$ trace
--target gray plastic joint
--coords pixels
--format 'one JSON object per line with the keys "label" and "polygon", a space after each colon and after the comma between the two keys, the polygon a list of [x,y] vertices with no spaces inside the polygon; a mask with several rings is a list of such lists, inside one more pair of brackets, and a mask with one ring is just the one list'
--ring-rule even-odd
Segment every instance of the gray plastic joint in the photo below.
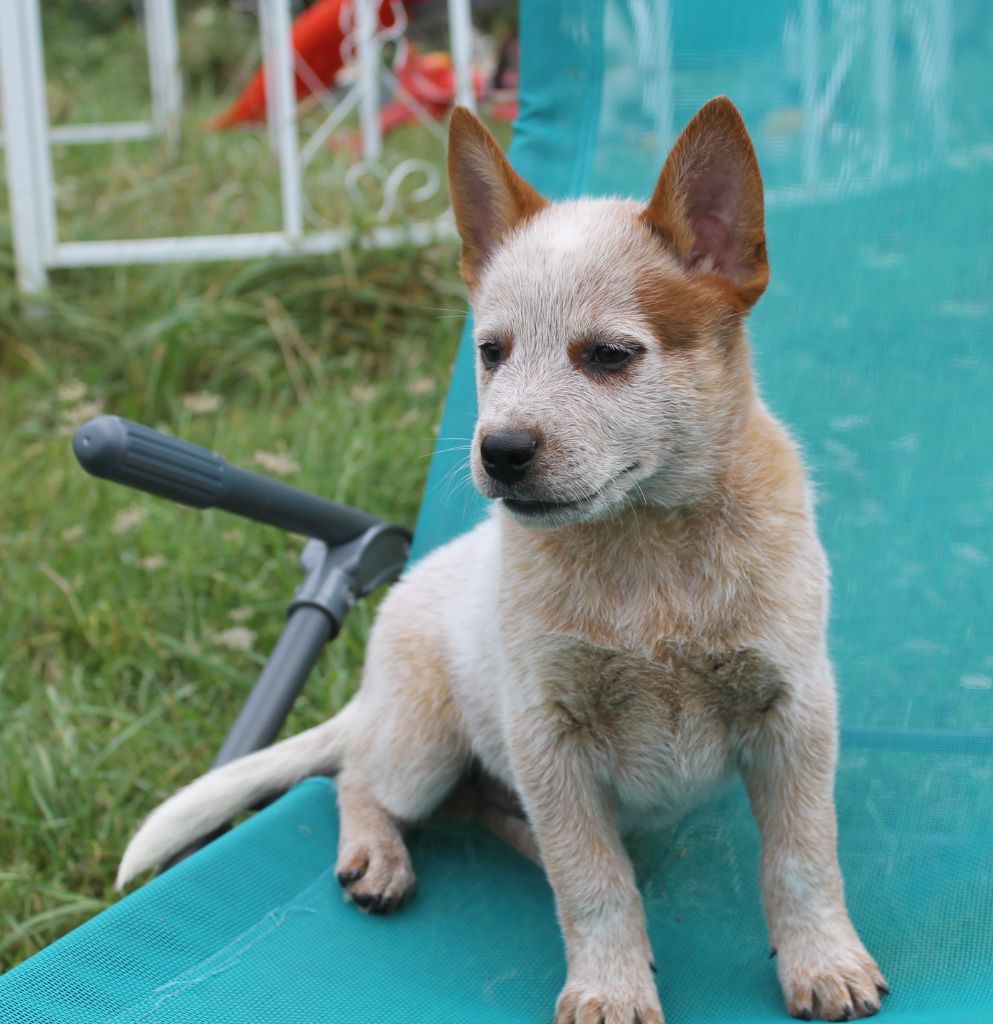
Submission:
{"label": "gray plastic joint", "polygon": [[358,600],[382,584],[398,577],[402,571],[409,553],[411,535],[405,528],[387,524],[377,524],[351,542],[330,547],[322,541],[313,539],[306,544],[301,556],[301,563],[307,575],[297,590],[288,610],[290,615],[302,606],[322,610],[331,621],[332,637],[337,635],[347,614]]}

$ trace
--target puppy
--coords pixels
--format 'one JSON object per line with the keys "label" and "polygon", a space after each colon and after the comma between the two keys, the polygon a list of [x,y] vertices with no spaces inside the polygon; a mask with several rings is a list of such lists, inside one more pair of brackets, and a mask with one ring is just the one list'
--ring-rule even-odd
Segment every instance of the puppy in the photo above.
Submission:
{"label": "puppy", "polygon": [[875,1013],[887,983],[848,920],[837,856],[833,784],[837,748],[835,691],[826,644],[828,573],[801,459],[788,434],[763,405],[753,380],[744,320],[768,282],[761,178],[750,139],[734,104],[722,97],[705,105],[678,139],[647,206],[620,198],[550,204],[515,172],[481,123],[464,108],[451,116],[449,163],[453,207],[463,243],[462,269],[474,308],[479,412],[471,456],[473,480],[494,505],[488,520],[416,564],[385,599],[373,629],[360,690],[341,713],[323,725],[209,773],[152,813],[123,856],[118,886],[260,799],[316,772],[337,774],[341,823],[337,878],[358,907],[382,913],[402,903],[415,882],[401,828],[432,813],[474,765],[517,795],[554,893],[567,951],[568,976],[555,1011],[556,1024],[662,1024],[641,898],[620,837],[625,818],[676,817],[738,770],[743,774],[762,838],[761,888],[787,1006],[794,1016],[843,1019]]}

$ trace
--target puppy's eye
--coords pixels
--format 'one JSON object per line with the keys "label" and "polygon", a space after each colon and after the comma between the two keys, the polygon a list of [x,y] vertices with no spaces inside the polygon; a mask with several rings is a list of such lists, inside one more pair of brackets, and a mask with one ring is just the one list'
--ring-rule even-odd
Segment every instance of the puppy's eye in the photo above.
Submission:
{"label": "puppy's eye", "polygon": [[492,369],[498,366],[503,360],[503,344],[493,341],[485,341],[478,346],[481,362],[484,368],[488,369]]}
{"label": "puppy's eye", "polygon": [[628,349],[616,345],[600,343],[593,346],[584,353],[586,363],[591,369],[603,371],[616,371],[625,367],[634,357],[636,353]]}

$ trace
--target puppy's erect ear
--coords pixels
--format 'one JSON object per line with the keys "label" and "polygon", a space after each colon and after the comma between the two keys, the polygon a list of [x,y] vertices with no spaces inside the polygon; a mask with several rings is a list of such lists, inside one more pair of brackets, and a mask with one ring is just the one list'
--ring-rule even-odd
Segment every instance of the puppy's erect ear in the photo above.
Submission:
{"label": "puppy's erect ear", "polygon": [[762,182],[756,156],[744,123],[734,104],[724,96],[707,102],[685,128],[667,159],[650,202],[641,218],[671,246],[684,266],[711,272],[727,279],[741,308],[750,308],[763,292],[769,279],[764,230],[764,211]]}
{"label": "puppy's erect ear", "polygon": [[463,242],[462,273],[469,288],[474,288],[485,264],[493,251],[512,228],[547,205],[547,201],[530,185],[514,171],[494,138],[480,121],[466,107],[456,106],[450,119],[448,157],[449,185],[457,226]]}

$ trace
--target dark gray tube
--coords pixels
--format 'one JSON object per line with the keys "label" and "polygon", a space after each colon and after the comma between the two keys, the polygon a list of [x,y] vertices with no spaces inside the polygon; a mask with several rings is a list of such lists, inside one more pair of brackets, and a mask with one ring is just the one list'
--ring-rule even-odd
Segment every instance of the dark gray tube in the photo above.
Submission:
{"label": "dark gray tube", "polygon": [[336,631],[332,620],[326,612],[313,607],[303,606],[295,609],[213,763],[216,767],[265,747],[273,742],[318,658],[325,643],[332,639]]}
{"label": "dark gray tube", "polygon": [[[332,620],[323,610],[303,605],[294,610],[248,698],[214,760],[213,767],[217,767],[270,745],[276,737],[324,646],[337,633]],[[225,832],[230,827],[226,825],[177,854],[162,866],[163,871],[184,860]]]}

